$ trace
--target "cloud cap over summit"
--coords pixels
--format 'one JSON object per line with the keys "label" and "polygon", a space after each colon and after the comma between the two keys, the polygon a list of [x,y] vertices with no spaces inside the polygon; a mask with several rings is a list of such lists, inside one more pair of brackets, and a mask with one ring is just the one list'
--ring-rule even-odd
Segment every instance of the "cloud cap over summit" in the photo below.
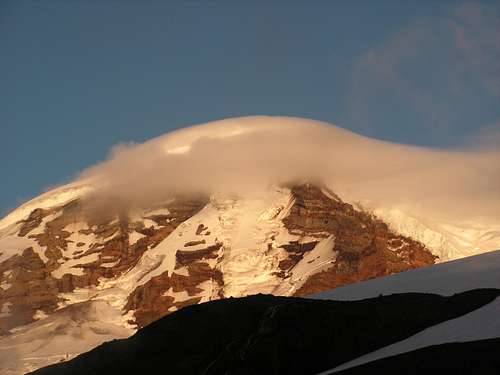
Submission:
{"label": "cloud cap over summit", "polygon": [[114,148],[108,160],[84,171],[80,177],[100,180],[97,196],[132,206],[148,205],[177,193],[188,193],[192,192],[242,194],[256,193],[270,184],[300,181],[320,181],[336,191],[347,193],[356,199],[372,201],[376,204],[408,205],[434,213],[476,217],[494,215],[500,208],[500,152],[489,150],[448,151],[401,145],[367,138],[326,123],[299,118],[285,117],[253,116],[217,121],[172,132],[138,145],[119,145]]}

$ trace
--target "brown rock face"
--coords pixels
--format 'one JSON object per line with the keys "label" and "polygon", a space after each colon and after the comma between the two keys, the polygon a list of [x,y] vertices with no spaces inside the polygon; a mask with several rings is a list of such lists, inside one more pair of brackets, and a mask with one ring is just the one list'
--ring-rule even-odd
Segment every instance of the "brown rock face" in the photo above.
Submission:
{"label": "brown rock face", "polygon": [[222,246],[221,242],[216,244],[200,250],[188,251],[177,250],[176,255],[176,269],[186,265],[190,264],[194,261],[204,259],[215,259],[219,256],[217,253]]}
{"label": "brown rock face", "polygon": [[[36,209],[21,224],[18,236],[33,239],[43,249],[43,253],[49,260],[44,263],[39,255],[30,247],[0,264],[0,281],[9,284],[7,289],[0,288],[0,307],[7,306],[9,313],[0,317],[0,334],[5,334],[13,327],[33,322],[38,311],[49,315],[58,307],[58,303],[63,301],[58,294],[71,292],[78,288],[85,288],[97,285],[101,278],[110,279],[115,278],[135,266],[146,250],[157,245],[171,233],[177,226],[200,210],[206,203],[206,197],[172,202],[165,206],[170,214],[148,217],[157,224],[146,228],[142,222],[134,223],[125,215],[102,216],[98,218],[90,217],[84,213],[81,200],[75,200],[63,206],[48,210]],[[64,229],[69,225],[74,223],[85,224],[89,228],[78,231],[82,234],[94,236],[86,251],[77,250],[68,255],[69,245],[74,242],[70,238],[72,234]],[[70,260],[74,261],[71,269],[79,269],[75,274],[69,271],[58,278],[52,274]],[[134,230],[144,236],[131,245],[129,236]],[[35,235],[29,233],[40,227],[43,220],[51,214],[56,214],[45,223],[43,230],[38,230]],[[83,258],[94,254],[96,260],[86,263]],[[76,248],[82,248],[87,244],[77,241]]]}
{"label": "brown rock face", "polygon": [[11,328],[29,323],[33,321],[33,315],[39,310],[45,313],[50,313],[56,309],[59,299],[57,295],[58,291],[58,287],[57,283],[50,275],[50,273],[38,255],[31,247],[24,250],[20,255],[16,255],[4,262],[0,263],[0,275],[9,275],[6,281],[11,286],[4,290],[0,288],[0,306],[5,304],[9,307],[10,315],[0,318],[0,334],[6,334]]}
{"label": "brown rock face", "polygon": [[44,217],[50,214],[50,210],[46,210],[40,209],[38,208],[31,212],[31,213],[28,217],[23,223],[19,231],[19,235],[20,237],[24,236],[32,230],[38,227],[41,223]]}
{"label": "brown rock face", "polygon": [[[335,261],[330,268],[309,277],[302,287],[296,291],[295,295],[301,296],[315,293],[351,283],[433,264],[436,258],[420,243],[409,238],[393,233],[384,222],[365,212],[357,210],[351,205],[343,202],[332,193],[310,185],[301,185],[293,188],[292,193],[296,201],[291,209],[289,214],[283,221],[290,232],[322,237],[333,235],[335,239],[332,251],[332,257],[336,254]],[[293,250],[286,263],[280,263],[280,269],[290,269],[302,258],[296,255],[305,252]]]}
{"label": "brown rock face", "polygon": [[[221,271],[212,268],[206,263],[193,260],[192,262],[187,265],[188,272],[187,276],[178,274],[174,272],[169,276],[167,272],[153,278],[143,285],[139,286],[132,292],[124,309],[126,311],[134,310],[134,320],[130,322],[134,324],[138,327],[142,327],[172,312],[185,306],[198,303],[202,298],[199,294],[204,291],[198,287],[203,282],[212,280],[220,286],[224,285]],[[175,293],[186,292],[191,298],[186,300],[178,301],[171,295],[164,295],[170,288]]]}

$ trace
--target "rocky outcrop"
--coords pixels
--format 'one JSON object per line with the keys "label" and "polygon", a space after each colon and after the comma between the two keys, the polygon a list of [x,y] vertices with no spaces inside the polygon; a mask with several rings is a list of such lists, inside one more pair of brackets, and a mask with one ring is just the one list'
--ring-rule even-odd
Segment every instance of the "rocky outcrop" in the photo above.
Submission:
{"label": "rocky outcrop", "polygon": [[221,243],[217,243],[213,245],[203,249],[189,251],[177,250],[176,255],[176,269],[181,267],[192,263],[197,260],[208,259],[216,259],[219,255],[216,253],[221,249],[222,245]]}
{"label": "rocky outcrop", "polygon": [[60,299],[58,296],[59,288],[57,281],[52,278],[48,269],[39,256],[31,247],[22,251],[21,254],[15,256],[0,264],[0,274],[2,277],[2,283],[6,283],[9,287],[0,289],[0,306],[7,306],[8,313],[0,317],[0,334],[7,334],[10,329],[19,326],[32,322],[36,313],[50,314],[55,310]]}
{"label": "rocky outcrop", "polygon": [[[392,232],[386,224],[369,213],[355,209],[352,205],[344,202],[332,192],[316,186],[307,184],[292,187],[294,202],[288,215],[282,220],[289,232],[303,236],[316,237],[320,239],[333,234],[335,240],[332,249],[332,256],[335,260],[330,268],[310,276],[294,295],[302,296],[334,288],[343,285],[424,266],[434,264],[436,257],[423,244]],[[306,244],[291,243],[287,246],[283,246],[290,254],[288,258],[280,263],[280,269],[285,270],[291,270],[302,258],[304,253],[313,249],[314,242]]]}
{"label": "rocky outcrop", "polygon": [[[134,319],[129,322],[141,328],[163,316],[188,305],[195,304],[201,301],[204,290],[199,286],[205,282],[210,281],[217,285],[220,292],[216,297],[222,298],[223,273],[202,260],[215,259],[221,255],[220,251],[222,247],[222,243],[217,243],[204,249],[188,251],[176,250],[176,264],[175,269],[186,268],[187,276],[174,271],[170,275],[167,271],[158,276],[154,277],[144,284],[135,289],[130,295],[124,310],[133,312]],[[176,296],[180,294],[187,294],[187,300],[184,296],[178,301]]]}
{"label": "rocky outcrop", "polygon": [[[198,286],[206,281],[215,281],[219,286],[223,286],[223,277],[221,272],[210,267],[207,263],[199,262],[193,262],[187,265],[188,275],[181,275],[174,272],[169,276],[168,272],[152,278],[146,283],[135,289],[128,298],[124,311],[133,311],[134,319],[129,322],[139,327],[143,327],[159,318],[188,305],[197,304],[203,298],[198,295],[204,291]],[[189,298],[177,301],[175,294],[186,292]]]}
{"label": "rocky outcrop", "polygon": [[[45,210],[36,209],[21,223],[17,236],[32,239],[39,246],[46,261],[30,247],[0,264],[0,280],[6,287],[0,289],[0,307],[6,310],[0,317],[0,334],[7,334],[11,328],[33,322],[38,316],[52,313],[64,300],[61,293],[69,293],[78,288],[88,288],[98,285],[100,279],[115,279],[136,265],[148,248],[155,247],[184,221],[193,215],[207,203],[205,197],[180,201],[174,201],[163,207],[169,214],[147,217],[156,224],[146,227],[142,221],[135,222],[125,214],[90,216],[84,211],[84,202],[76,199],[63,206]],[[75,234],[86,235],[90,242],[73,241]],[[130,234],[135,231],[144,236],[131,244]],[[80,229],[75,233],[66,229],[75,224],[86,229]]]}

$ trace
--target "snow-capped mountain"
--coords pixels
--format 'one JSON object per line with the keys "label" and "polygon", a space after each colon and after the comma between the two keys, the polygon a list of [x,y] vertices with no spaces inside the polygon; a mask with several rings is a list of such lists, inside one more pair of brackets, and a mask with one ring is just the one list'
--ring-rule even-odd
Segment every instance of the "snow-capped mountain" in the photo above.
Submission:
{"label": "snow-capped mountain", "polygon": [[[249,164],[244,160],[258,158],[239,137],[256,137],[259,146],[265,139],[273,138],[275,130],[304,134],[333,131],[340,144],[357,144],[365,148],[370,141],[338,129],[332,130],[314,122],[258,117],[211,124],[180,131],[138,147],[94,169],[82,179],[44,194],[13,211],[0,222],[0,358],[2,372],[16,374],[72,357],[112,338],[121,338],[154,321],[185,306],[232,296],[237,297],[260,293],[288,296],[304,296],[357,282],[500,248],[500,227],[492,220],[448,220],[409,209],[403,205],[376,204],[370,196],[357,195],[340,180],[335,184],[319,175],[304,175],[305,168],[298,159],[292,173],[281,174],[275,167],[266,172],[280,175],[274,182],[255,173],[263,168],[263,164]],[[245,157],[213,164],[208,157],[215,147],[225,155],[235,145]],[[174,173],[164,175],[161,167],[169,167]],[[308,162],[321,163],[315,153]],[[374,142],[374,149],[391,147]],[[245,166],[244,174],[233,166]],[[283,155],[293,159],[294,151]],[[208,187],[198,188],[205,180]],[[314,136],[311,141],[322,143]]]}

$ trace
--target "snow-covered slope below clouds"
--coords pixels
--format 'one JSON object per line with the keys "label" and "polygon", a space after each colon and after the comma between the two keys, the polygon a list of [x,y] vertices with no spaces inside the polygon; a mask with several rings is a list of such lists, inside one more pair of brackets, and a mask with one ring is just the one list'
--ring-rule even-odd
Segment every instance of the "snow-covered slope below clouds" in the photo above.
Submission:
{"label": "snow-covered slope below clouds", "polygon": [[127,327],[120,310],[110,307],[106,302],[92,301],[79,303],[60,310],[42,320],[14,330],[12,334],[0,340],[0,373],[6,375],[15,375],[28,372],[52,363],[70,359],[83,352],[87,351],[104,342],[119,338],[129,337],[135,330]]}
{"label": "snow-covered slope below clouds", "polygon": [[2,219],[0,221],[0,236],[5,232],[6,228],[27,217],[34,209],[44,209],[56,207],[75,199],[81,198],[95,190],[96,181],[85,180],[81,180],[76,182],[62,186],[58,188],[49,191],[23,204],[14,210]]}
{"label": "snow-covered slope below clouds", "polygon": [[439,257],[439,262],[443,262],[492,251],[500,248],[500,221],[495,221],[491,219],[461,220],[453,220],[446,218],[436,218],[431,215],[426,217],[419,215],[412,214],[408,209],[400,208],[379,208],[372,211],[375,215],[383,220],[390,225],[391,229],[403,235],[408,236],[425,244],[433,253]]}

